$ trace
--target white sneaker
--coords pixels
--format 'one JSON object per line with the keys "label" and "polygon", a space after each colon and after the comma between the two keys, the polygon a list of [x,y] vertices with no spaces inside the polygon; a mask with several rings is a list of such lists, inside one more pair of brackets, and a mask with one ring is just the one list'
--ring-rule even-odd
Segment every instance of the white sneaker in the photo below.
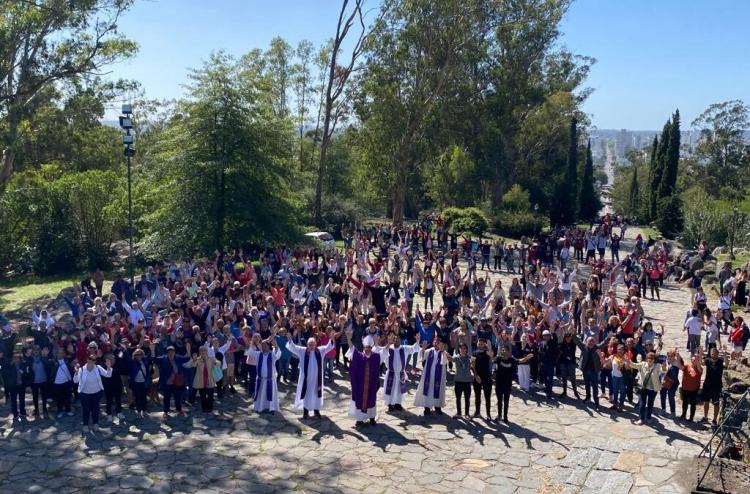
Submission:
{"label": "white sneaker", "polygon": [[63,417],[64,415],[64,413],[63,412],[59,412],[56,414],[56,418],[59,419]]}
{"label": "white sneaker", "polygon": [[70,417],[74,416],[75,415],[74,412],[70,411],[71,412],[66,412],[66,415]]}
{"label": "white sneaker", "polygon": [[635,423],[635,425],[642,425],[643,423],[643,421],[639,419],[639,421],[638,419]]}

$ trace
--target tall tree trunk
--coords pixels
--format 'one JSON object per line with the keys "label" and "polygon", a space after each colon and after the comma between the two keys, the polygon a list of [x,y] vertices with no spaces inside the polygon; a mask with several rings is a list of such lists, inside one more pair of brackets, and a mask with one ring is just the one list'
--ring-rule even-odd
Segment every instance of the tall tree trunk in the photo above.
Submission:
{"label": "tall tree trunk", "polygon": [[[407,185],[406,183],[407,179],[404,173],[399,171],[396,175],[396,181],[393,190],[392,215],[393,223],[400,226],[404,221],[406,205],[406,191]],[[405,169],[404,167],[399,167],[400,170]]]}
{"label": "tall tree trunk", "polygon": [[10,180],[13,170],[14,163],[15,159],[15,150],[9,147],[2,150],[2,160],[0,164],[0,189]]}
{"label": "tall tree trunk", "polygon": [[322,226],[322,208],[321,210],[323,180],[325,169],[325,162],[327,154],[327,150],[330,140],[330,135],[328,134],[328,130],[330,123],[330,116],[329,112],[326,112],[325,120],[319,158],[316,185],[314,208],[314,219],[315,225],[319,227]]}
{"label": "tall tree trunk", "polygon": [[18,137],[18,128],[20,121],[20,117],[15,103],[11,103],[8,108],[7,120],[8,122],[8,146],[2,152],[0,167],[0,188],[3,188],[5,184],[9,181],[13,173],[16,159],[16,150],[15,148]]}
{"label": "tall tree trunk", "polygon": [[[314,207],[314,220],[317,227],[322,225],[322,213],[321,209],[323,180],[327,150],[338,119],[340,115],[338,106],[334,111],[334,107],[342,94],[348,79],[351,74],[357,60],[363,49],[363,42],[366,34],[362,11],[363,0],[355,0],[350,13],[347,14],[347,8],[350,0],[342,0],[342,7],[339,15],[337,27],[332,47],[326,89],[323,133],[319,158]],[[356,19],[360,25],[362,29],[351,53],[347,66],[338,65],[338,57],[341,47]]]}

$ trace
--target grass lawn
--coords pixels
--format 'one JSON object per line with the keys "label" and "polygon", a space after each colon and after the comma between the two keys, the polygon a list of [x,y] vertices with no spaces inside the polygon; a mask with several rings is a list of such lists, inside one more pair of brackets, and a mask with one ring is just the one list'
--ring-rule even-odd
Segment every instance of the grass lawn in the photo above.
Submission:
{"label": "grass lawn", "polygon": [[[732,270],[740,268],[750,261],[750,253],[745,255],[735,255],[735,259],[731,260],[731,264]],[[721,265],[725,262],[730,261],[730,258],[728,254],[720,254],[717,259],[717,269],[720,269]]]}
{"label": "grass lawn", "polygon": [[[82,276],[66,274],[47,277],[29,276],[0,281],[0,311],[12,314],[16,313],[21,317],[30,317],[31,310],[38,305],[42,307],[57,297],[61,290],[71,287],[74,283],[79,284]],[[111,282],[105,282],[105,291],[111,286]]]}

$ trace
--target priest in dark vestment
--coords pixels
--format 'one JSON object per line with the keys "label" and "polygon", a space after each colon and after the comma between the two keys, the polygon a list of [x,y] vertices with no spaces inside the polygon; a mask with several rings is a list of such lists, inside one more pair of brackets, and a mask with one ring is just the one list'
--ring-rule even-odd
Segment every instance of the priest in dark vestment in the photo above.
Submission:
{"label": "priest in dark vestment", "polygon": [[379,372],[381,362],[379,354],[373,352],[374,341],[372,336],[368,336],[362,340],[364,351],[357,350],[354,346],[350,347],[347,353],[347,357],[350,361],[350,378],[352,393],[349,415],[355,418],[357,427],[364,425],[366,420],[375,425],[376,415],[376,397],[380,385]]}

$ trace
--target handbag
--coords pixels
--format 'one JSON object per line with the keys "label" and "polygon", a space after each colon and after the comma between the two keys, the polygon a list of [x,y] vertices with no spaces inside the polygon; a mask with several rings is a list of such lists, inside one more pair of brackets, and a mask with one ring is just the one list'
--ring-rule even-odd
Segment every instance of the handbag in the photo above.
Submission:
{"label": "handbag", "polygon": [[215,381],[220,381],[223,377],[223,372],[220,366],[216,365],[215,365],[212,370]]}
{"label": "handbag", "polygon": [[662,384],[662,388],[668,390],[673,386],[674,382],[672,378],[668,375],[666,375],[663,379]]}

